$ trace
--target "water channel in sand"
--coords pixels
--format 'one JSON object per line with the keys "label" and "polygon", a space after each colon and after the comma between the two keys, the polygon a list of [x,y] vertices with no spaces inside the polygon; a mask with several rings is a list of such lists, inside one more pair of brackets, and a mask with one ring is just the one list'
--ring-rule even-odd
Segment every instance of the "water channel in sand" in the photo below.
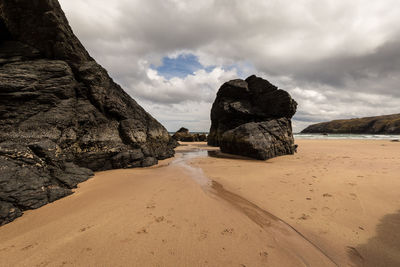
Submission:
{"label": "water channel in sand", "polygon": [[295,257],[306,266],[320,266],[324,264],[328,266],[339,266],[336,262],[319,247],[290,225],[267,211],[239,195],[227,190],[219,183],[208,178],[200,167],[193,166],[190,161],[198,158],[210,156],[216,157],[216,151],[208,151],[204,149],[195,149],[182,151],[177,153],[177,158],[172,161],[171,165],[175,165],[184,169],[196,183],[200,185],[207,194],[213,195],[228,202],[232,206],[262,228],[266,232],[273,237],[280,249],[287,251]]}

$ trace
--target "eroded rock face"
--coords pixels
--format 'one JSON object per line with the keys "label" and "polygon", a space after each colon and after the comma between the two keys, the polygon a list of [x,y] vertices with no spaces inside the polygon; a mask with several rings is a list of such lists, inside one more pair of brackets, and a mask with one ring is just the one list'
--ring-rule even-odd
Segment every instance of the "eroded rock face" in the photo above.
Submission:
{"label": "eroded rock face", "polygon": [[231,130],[225,132],[220,142],[221,151],[225,153],[237,154],[262,160],[265,160],[274,157],[283,155],[292,154],[295,150],[294,140],[291,129],[290,120],[286,118],[281,118],[262,122],[252,122],[241,125]]}
{"label": "eroded rock face", "polygon": [[230,81],[222,85],[218,92],[211,111],[211,119],[212,123],[208,139],[208,144],[214,146],[220,146],[221,151],[234,154],[242,155],[264,160],[272,157],[294,153],[295,149],[290,118],[296,113],[297,104],[286,91],[279,89],[267,81],[259,77],[253,75],[244,80],[239,79]]}
{"label": "eroded rock face", "polygon": [[57,0],[0,0],[0,225],[11,221],[22,214],[23,210],[37,208],[64,196],[71,194],[71,188],[90,177],[94,171],[116,168],[137,167],[155,165],[157,160],[173,156],[174,143],[165,128],[141,107],[110,78],[105,70],[93,60],[73,33]]}

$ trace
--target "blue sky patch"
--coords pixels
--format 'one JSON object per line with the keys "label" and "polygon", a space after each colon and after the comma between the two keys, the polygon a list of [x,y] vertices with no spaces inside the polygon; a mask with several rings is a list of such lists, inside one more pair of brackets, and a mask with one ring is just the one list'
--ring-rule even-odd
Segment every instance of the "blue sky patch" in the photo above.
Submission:
{"label": "blue sky patch", "polygon": [[189,75],[193,75],[195,71],[200,69],[204,69],[205,71],[210,72],[216,67],[214,66],[203,66],[199,61],[197,56],[193,54],[179,54],[176,58],[164,57],[161,65],[157,67],[152,64],[151,68],[157,70],[158,74],[168,79],[175,77],[183,78]]}

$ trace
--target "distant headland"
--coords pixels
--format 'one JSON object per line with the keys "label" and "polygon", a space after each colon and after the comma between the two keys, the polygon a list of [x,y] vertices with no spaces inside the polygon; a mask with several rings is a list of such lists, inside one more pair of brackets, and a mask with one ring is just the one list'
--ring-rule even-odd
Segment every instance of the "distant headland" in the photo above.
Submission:
{"label": "distant headland", "polygon": [[300,133],[326,133],[349,134],[400,134],[400,114],[393,114],[391,115],[386,115],[370,117],[347,119],[339,120],[335,120],[328,122],[324,122],[311,125],[305,129]]}

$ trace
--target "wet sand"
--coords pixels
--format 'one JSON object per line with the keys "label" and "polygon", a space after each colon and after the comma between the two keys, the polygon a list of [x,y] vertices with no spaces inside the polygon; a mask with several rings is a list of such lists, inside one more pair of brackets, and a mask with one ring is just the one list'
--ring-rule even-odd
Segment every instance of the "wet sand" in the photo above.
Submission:
{"label": "wet sand", "polygon": [[74,194],[37,210],[25,212],[24,216],[11,223],[0,228],[0,266],[229,266],[399,266],[400,262],[400,144],[388,141],[354,140],[298,140],[299,152],[292,156],[286,156],[264,161],[256,161],[214,152],[212,157],[207,155],[207,149],[214,150],[203,143],[185,144],[180,147],[176,158],[162,161],[159,165],[143,169],[116,170],[96,173],[95,177],[80,185]]}

